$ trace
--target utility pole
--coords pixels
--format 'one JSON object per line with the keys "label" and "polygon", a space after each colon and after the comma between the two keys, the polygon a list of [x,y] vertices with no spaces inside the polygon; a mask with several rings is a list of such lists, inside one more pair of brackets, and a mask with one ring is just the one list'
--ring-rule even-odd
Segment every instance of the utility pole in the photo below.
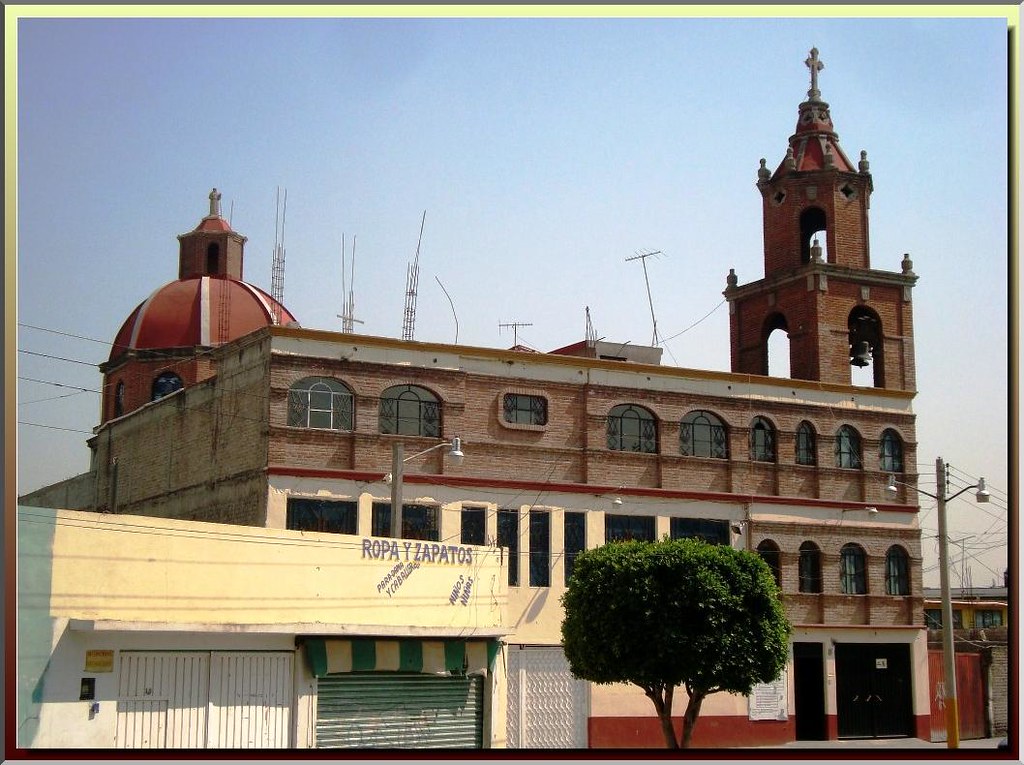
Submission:
{"label": "utility pole", "polygon": [[940,583],[942,606],[942,637],[945,680],[944,684],[947,740],[947,748],[959,748],[959,720],[956,677],[952,607],[949,578],[946,500],[946,467],[942,457],[936,459],[937,503]]}

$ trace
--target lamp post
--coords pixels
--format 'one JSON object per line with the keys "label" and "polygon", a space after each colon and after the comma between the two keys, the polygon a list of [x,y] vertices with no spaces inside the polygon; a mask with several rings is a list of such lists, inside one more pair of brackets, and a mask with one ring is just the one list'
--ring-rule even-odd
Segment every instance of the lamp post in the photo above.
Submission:
{"label": "lamp post", "polygon": [[455,465],[460,465],[464,457],[461,447],[461,441],[460,437],[454,437],[451,442],[444,442],[430,447],[408,457],[404,457],[404,444],[397,440],[392,447],[392,472],[385,478],[391,482],[391,538],[401,538],[402,525],[403,487],[403,466],[407,462],[432,451],[450,446],[449,457]]}
{"label": "lamp post", "polygon": [[[946,517],[946,503],[971,489],[978,489],[975,496],[977,503],[989,502],[989,493],[986,488],[984,478],[980,478],[977,484],[965,487],[950,496],[945,496],[946,466],[941,457],[936,459],[937,494],[932,494],[909,484],[902,484],[936,500],[937,505],[939,553],[939,566],[942,609],[942,636],[945,682],[945,697],[947,748],[959,748],[959,718],[956,681],[952,606],[949,581],[948,544]],[[895,493],[899,482],[891,475],[887,489]]]}

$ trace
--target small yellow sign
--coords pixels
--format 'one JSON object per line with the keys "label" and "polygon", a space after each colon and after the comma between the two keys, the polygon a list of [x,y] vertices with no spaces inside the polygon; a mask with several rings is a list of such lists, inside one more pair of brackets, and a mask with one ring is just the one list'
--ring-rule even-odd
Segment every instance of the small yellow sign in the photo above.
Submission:
{"label": "small yellow sign", "polygon": [[113,671],[113,662],[114,650],[86,650],[85,665],[84,671],[96,673],[104,673]]}

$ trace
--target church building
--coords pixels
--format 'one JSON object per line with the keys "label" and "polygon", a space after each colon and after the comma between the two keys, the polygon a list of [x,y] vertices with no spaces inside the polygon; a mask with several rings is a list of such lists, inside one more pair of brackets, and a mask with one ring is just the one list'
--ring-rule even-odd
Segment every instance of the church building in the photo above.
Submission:
{"label": "church building", "polygon": [[[637,687],[595,685],[572,678],[560,644],[561,599],[578,553],[614,540],[694,537],[758,552],[774,572],[793,631],[789,660],[781,679],[744,698],[720,693],[706,699],[692,742],[695,747],[769,746],[791,741],[930,735],[927,636],[923,621],[922,558],[917,496],[912,290],[917,279],[908,256],[871,259],[868,220],[873,181],[865,151],[853,162],[843,149],[817,83],[823,64],[814,48],[807,59],[811,85],[774,171],[763,158],[755,174],[763,218],[764,275],[747,282],[732,269],[724,276],[730,323],[731,371],[712,371],[662,365],[660,350],[585,341],[547,353],[418,342],[303,327],[281,303],[243,279],[244,238],[221,215],[217,190],[197,228],[179,236],[179,278],[152,293],[127,317],[103,366],[102,415],[89,442],[93,460],[87,479],[93,512],[265,529],[279,538],[324,534],[379,546],[391,540],[455,549],[500,549],[504,606],[501,627],[480,635],[491,663],[494,727],[486,745],[516,748],[659,748],[664,742],[652,704]],[[308,668],[310,693],[325,700],[341,686],[328,661],[333,638],[307,629],[295,635],[295,664]],[[329,703],[309,704],[309,746],[343,746],[347,711]],[[786,348],[789,376],[769,376],[769,348]],[[400,671],[390,680],[378,673],[376,690],[401,692]],[[407,636],[415,633],[416,608],[409,606]],[[897,495],[886,490],[892,474],[904,485]],[[687,701],[681,689],[675,703],[679,719]],[[389,745],[383,722],[376,745]]]}

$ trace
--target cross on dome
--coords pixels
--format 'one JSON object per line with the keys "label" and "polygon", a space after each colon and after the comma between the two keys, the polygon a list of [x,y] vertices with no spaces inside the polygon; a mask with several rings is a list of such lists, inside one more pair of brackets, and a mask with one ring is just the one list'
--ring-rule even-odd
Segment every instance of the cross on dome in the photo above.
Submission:
{"label": "cross on dome", "polygon": [[824,68],[824,64],[818,58],[818,49],[814,46],[810,51],[810,55],[804,62],[810,71],[811,81],[811,86],[808,95],[809,99],[814,100],[819,98],[821,94],[818,88],[818,73]]}

